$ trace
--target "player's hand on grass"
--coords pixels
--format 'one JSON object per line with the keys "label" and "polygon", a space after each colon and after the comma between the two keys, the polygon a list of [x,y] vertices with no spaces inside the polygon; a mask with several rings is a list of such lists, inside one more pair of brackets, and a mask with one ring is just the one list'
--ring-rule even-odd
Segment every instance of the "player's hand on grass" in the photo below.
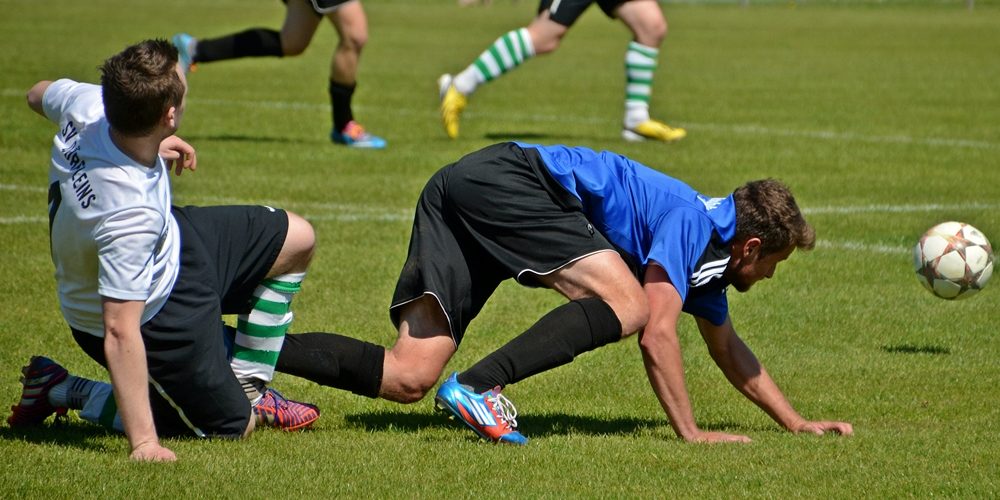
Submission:
{"label": "player's hand on grass", "polygon": [[727,442],[746,443],[752,442],[748,436],[719,432],[699,431],[696,435],[689,439],[686,439],[690,442],[701,443],[723,443]]}
{"label": "player's hand on grass", "polygon": [[130,459],[142,462],[173,462],[177,460],[176,455],[169,449],[162,446],[157,443],[143,443],[133,449],[130,455]]}
{"label": "player's hand on grass", "polygon": [[820,435],[830,432],[845,436],[853,434],[853,428],[851,424],[846,422],[826,421],[804,421],[799,424],[790,430],[794,433],[810,433]]}
{"label": "player's hand on grass", "polygon": [[176,175],[181,175],[183,169],[196,170],[197,162],[195,149],[189,144],[175,135],[173,135],[161,141],[159,149],[159,155],[165,162],[168,170],[175,170]]}

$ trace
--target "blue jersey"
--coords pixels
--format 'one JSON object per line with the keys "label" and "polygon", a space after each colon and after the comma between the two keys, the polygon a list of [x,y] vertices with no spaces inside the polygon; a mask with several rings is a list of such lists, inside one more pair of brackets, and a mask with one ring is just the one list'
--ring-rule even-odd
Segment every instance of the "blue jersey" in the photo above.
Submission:
{"label": "blue jersey", "polygon": [[721,325],[729,314],[725,291],[728,284],[722,275],[730,259],[729,245],[735,234],[735,206],[731,195],[724,198],[710,198],[699,193],[684,183],[623,156],[607,151],[597,152],[583,147],[547,146],[519,143],[520,147],[537,151],[549,173],[566,190],[581,201],[588,220],[614,245],[641,267],[639,278],[651,262],[662,267],[682,299],[684,311]]}

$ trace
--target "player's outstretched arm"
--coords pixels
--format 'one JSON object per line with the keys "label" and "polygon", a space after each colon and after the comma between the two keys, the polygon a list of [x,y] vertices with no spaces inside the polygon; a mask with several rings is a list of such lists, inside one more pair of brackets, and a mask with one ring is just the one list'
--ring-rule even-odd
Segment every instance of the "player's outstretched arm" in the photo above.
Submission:
{"label": "player's outstretched arm", "polygon": [[148,375],[145,350],[139,327],[144,305],[143,301],[127,301],[103,298],[102,303],[105,332],[104,349],[114,394],[122,424],[131,447],[130,459],[141,461],[175,461],[176,457],[172,451],[160,445],[152,417],[148,391]]}
{"label": "player's outstretched arm", "polygon": [[832,432],[849,436],[853,431],[851,424],[844,422],[822,421],[808,421],[796,412],[780,389],[751,351],[735,332],[729,317],[722,325],[715,325],[702,318],[695,318],[713,359],[731,383],[749,399],[762,409],[778,423],[791,432],[821,434]]}
{"label": "player's outstretched arm", "polygon": [[709,432],[699,429],[695,420],[685,382],[682,360],[676,328],[682,305],[679,294],[670,282],[663,268],[651,264],[647,270],[644,287],[650,305],[650,319],[645,328],[640,334],[639,342],[648,378],[656,395],[668,417],[673,428],[679,437],[690,442],[750,442],[747,436],[717,432]]}

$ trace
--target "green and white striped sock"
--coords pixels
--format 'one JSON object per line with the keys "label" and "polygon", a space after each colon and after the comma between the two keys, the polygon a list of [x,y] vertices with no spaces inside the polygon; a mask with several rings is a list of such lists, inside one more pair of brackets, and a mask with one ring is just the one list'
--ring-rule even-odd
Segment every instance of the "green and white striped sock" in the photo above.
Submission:
{"label": "green and white striped sock", "polygon": [[533,45],[526,27],[508,32],[500,37],[470,65],[455,77],[453,82],[457,90],[464,95],[468,95],[475,91],[478,85],[494,79],[518,66],[535,55]]}
{"label": "green and white striped sock", "polygon": [[658,48],[650,47],[631,41],[628,46],[625,57],[626,86],[625,107],[625,127],[631,128],[649,119],[649,104],[651,96],[653,79],[657,66]]}
{"label": "green and white striped sock", "polygon": [[238,316],[231,365],[234,373],[243,385],[252,404],[259,399],[264,385],[273,379],[276,364],[285,336],[294,316],[290,308],[292,298],[300,289],[305,273],[294,273],[266,279],[255,289],[252,300],[252,309],[249,314]]}

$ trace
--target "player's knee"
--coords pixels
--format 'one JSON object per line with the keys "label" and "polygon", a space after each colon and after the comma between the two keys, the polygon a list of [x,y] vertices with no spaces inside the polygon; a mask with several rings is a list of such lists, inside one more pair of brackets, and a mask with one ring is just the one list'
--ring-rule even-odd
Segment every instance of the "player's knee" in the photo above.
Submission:
{"label": "player's knee", "polygon": [[553,52],[559,48],[561,44],[562,36],[561,34],[546,33],[538,37],[533,37],[532,42],[535,56]]}
{"label": "player's knee", "polygon": [[652,23],[644,25],[641,29],[636,30],[635,34],[635,38],[637,42],[643,45],[656,48],[660,47],[667,34],[667,25],[665,21],[661,23]]}
{"label": "player's knee", "polygon": [[645,327],[649,319],[650,312],[648,302],[644,292],[639,287],[638,292],[628,292],[623,296],[609,303],[621,323],[623,336],[632,334]]}
{"label": "player's knee", "polygon": [[356,53],[360,53],[362,49],[366,44],[368,40],[368,34],[365,32],[359,32],[357,33],[352,33],[346,34],[341,38],[340,42],[343,47]]}
{"label": "player's knee", "polygon": [[282,253],[287,253],[289,262],[298,267],[308,266],[313,256],[315,248],[315,233],[313,228],[310,223],[300,216],[291,212],[287,212],[288,218],[288,229],[284,245],[282,249]]}
{"label": "player's knee", "polygon": [[282,52],[284,56],[288,57],[301,55],[309,45],[309,40],[288,39],[282,36]]}
{"label": "player's knee", "polygon": [[424,374],[414,371],[401,376],[395,381],[394,400],[401,403],[407,404],[421,401],[434,386],[437,381],[437,377],[430,377]]}

